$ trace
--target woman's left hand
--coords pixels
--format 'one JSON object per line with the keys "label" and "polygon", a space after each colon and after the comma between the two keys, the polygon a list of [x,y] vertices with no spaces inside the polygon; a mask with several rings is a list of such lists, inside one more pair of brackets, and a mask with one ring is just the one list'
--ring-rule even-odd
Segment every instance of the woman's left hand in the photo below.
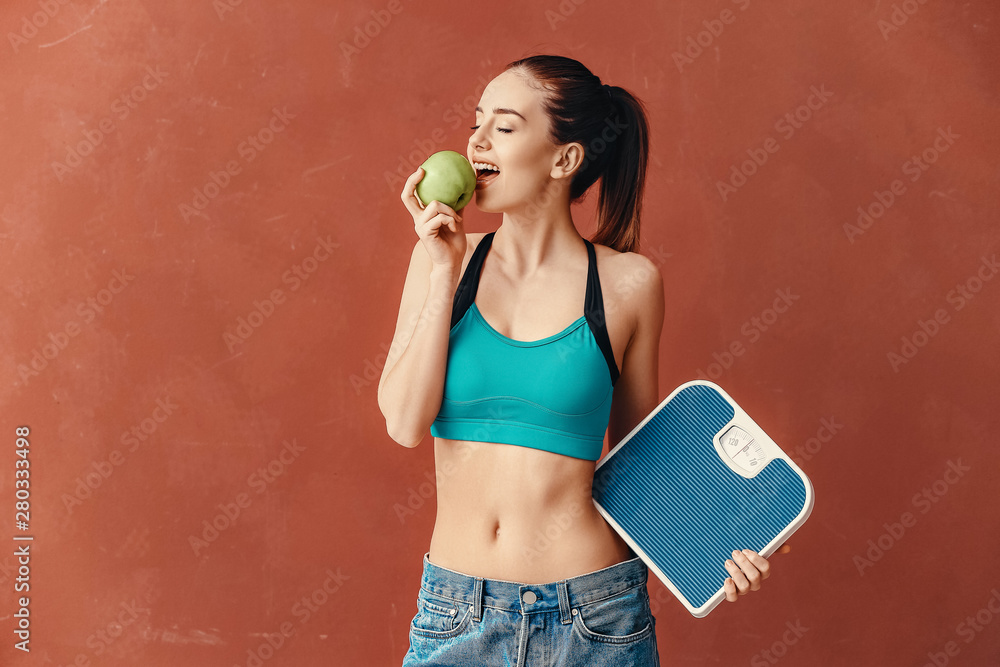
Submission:
{"label": "woman's left hand", "polygon": [[[736,602],[743,595],[750,591],[756,591],[760,589],[760,583],[770,575],[770,564],[768,560],[757,553],[747,549],[740,551],[734,551],[732,559],[726,560],[725,567],[732,575],[724,581],[724,589],[727,601]],[[786,543],[779,549],[779,553],[785,553],[791,549]]]}

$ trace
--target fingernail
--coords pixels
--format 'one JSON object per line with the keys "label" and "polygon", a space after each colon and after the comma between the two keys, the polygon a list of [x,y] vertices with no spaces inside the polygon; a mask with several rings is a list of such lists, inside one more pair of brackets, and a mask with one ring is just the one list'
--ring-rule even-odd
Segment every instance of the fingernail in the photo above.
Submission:
{"label": "fingernail", "polygon": [[737,556],[737,552],[735,549],[732,553],[733,557],[736,557]]}

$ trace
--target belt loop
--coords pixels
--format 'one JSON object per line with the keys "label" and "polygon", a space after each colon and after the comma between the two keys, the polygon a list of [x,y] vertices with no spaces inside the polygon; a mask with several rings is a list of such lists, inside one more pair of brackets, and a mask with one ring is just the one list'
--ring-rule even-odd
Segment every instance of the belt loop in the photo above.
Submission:
{"label": "belt loop", "polygon": [[563,580],[556,583],[560,610],[560,619],[563,624],[567,624],[572,622],[571,609],[569,598],[567,583]]}
{"label": "belt loop", "polygon": [[483,580],[483,577],[475,577],[475,581],[473,595],[473,617],[475,621],[480,621],[482,617]]}

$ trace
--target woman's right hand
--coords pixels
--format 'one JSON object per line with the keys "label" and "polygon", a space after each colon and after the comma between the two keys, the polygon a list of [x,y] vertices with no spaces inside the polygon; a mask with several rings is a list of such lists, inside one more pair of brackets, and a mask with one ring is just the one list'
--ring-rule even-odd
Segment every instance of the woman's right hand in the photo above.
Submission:
{"label": "woman's right hand", "polygon": [[431,202],[427,207],[423,207],[415,192],[417,183],[423,178],[424,170],[419,166],[405,182],[401,195],[401,199],[413,218],[415,230],[434,264],[434,268],[459,272],[466,252],[467,242],[463,227],[463,217],[450,207],[436,200]]}

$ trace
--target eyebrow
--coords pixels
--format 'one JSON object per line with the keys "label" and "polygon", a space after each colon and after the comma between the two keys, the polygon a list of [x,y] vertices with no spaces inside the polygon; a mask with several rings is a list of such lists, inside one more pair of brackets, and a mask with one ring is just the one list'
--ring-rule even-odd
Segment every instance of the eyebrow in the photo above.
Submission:
{"label": "eyebrow", "polygon": [[[526,121],[526,119],[519,113],[515,110],[507,108],[494,108],[493,110],[494,114],[506,114],[515,115]],[[475,111],[482,113],[483,110],[478,106],[475,109]]]}

